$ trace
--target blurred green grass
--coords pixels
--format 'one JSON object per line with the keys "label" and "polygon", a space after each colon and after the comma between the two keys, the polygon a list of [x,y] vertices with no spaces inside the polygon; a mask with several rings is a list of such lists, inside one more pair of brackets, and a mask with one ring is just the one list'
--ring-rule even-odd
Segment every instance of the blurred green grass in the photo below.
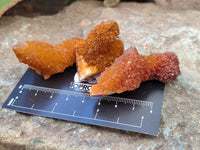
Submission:
{"label": "blurred green grass", "polygon": [[0,16],[9,8],[13,5],[19,1],[21,0],[0,0]]}

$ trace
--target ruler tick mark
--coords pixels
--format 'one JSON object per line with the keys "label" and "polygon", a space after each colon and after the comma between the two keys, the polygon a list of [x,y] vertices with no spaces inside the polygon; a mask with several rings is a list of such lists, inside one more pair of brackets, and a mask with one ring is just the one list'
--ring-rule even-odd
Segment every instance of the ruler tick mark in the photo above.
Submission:
{"label": "ruler tick mark", "polygon": [[73,115],[74,116],[75,116],[76,110],[74,110]]}
{"label": "ruler tick mark", "polygon": [[101,105],[100,101],[101,102],[100,100],[98,103],[98,105]]}
{"label": "ruler tick mark", "polygon": [[83,104],[85,101],[85,97],[83,97],[82,102]]}
{"label": "ruler tick mark", "polygon": [[53,106],[52,112],[54,112],[55,108],[57,105],[57,103],[55,103],[54,108]]}
{"label": "ruler tick mark", "polygon": [[119,122],[119,118],[118,116],[117,123],[118,125]]}
{"label": "ruler tick mark", "polygon": [[34,95],[35,96],[37,96],[38,92],[38,89]]}
{"label": "ruler tick mark", "polygon": [[14,99],[11,105],[13,106],[14,102],[15,104],[16,99]]}
{"label": "ruler tick mark", "polygon": [[116,100],[115,108],[117,108],[117,102]]}
{"label": "ruler tick mark", "polygon": [[98,112],[96,112],[94,119],[96,119],[98,114]]}
{"label": "ruler tick mark", "polygon": [[31,107],[32,110],[35,105],[34,103]]}
{"label": "ruler tick mark", "polygon": [[14,100],[14,98],[11,98],[11,99],[7,105],[10,106]]}
{"label": "ruler tick mark", "polygon": [[50,95],[50,99],[53,98],[53,94],[55,93],[53,93]]}

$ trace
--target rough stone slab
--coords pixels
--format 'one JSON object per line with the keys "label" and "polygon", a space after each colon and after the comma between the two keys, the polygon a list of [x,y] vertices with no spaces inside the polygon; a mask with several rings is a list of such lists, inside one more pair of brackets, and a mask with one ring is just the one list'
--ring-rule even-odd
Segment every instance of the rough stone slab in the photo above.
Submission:
{"label": "rough stone slab", "polygon": [[18,16],[12,17],[2,17],[0,20],[0,84],[0,107],[2,105],[27,68],[26,65],[19,63],[11,49],[12,45],[27,40],[39,40],[48,42],[55,44],[63,40],[76,36],[85,38],[93,26],[104,20],[110,19],[118,21],[121,31],[121,39],[125,42],[125,46],[136,45],[140,53],[145,54],[149,54],[153,52],[160,52],[171,51],[177,54],[180,61],[181,74],[177,80],[166,84],[160,128],[158,137],[154,137],[137,133],[126,132],[124,131],[64,121],[36,116],[27,115],[4,109],[0,109],[0,150],[9,149],[52,149],[56,150],[75,149],[117,149],[195,149],[199,149],[200,145],[200,75],[200,12],[195,10],[185,11],[180,11],[164,10],[154,4],[124,3],[120,3],[114,8],[109,8],[103,7],[102,1],[77,1],[57,14],[52,16],[40,16],[32,18],[27,18]]}

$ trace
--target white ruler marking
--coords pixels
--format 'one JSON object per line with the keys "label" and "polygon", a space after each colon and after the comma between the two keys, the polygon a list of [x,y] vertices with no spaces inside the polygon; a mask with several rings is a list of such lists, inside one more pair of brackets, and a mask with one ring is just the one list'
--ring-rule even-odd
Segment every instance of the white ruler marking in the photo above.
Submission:
{"label": "white ruler marking", "polygon": [[[144,116],[141,117],[141,120],[139,125],[135,125],[123,123],[119,122],[119,117],[117,118],[117,122],[109,121],[107,120],[97,119],[97,114],[98,116],[99,109],[97,109],[96,113],[94,118],[92,118],[81,116],[75,116],[76,112],[76,110],[74,110],[73,114],[67,114],[55,112],[54,111],[57,105],[57,102],[54,106],[52,110],[52,111],[41,110],[37,109],[34,108],[35,104],[32,105],[31,108],[29,108],[21,106],[14,105],[16,99],[18,99],[18,95],[15,99],[13,98],[9,101],[8,106],[13,105],[11,106],[25,109],[29,109],[42,112],[46,112],[51,113],[58,114],[66,116],[73,116],[73,117],[86,119],[99,121],[102,122],[106,122],[114,124],[118,124],[122,125],[127,126],[138,128],[142,128],[143,120],[144,120]],[[62,94],[66,94],[68,95],[66,99],[67,102],[68,100],[69,95],[80,96],[90,97],[89,93],[84,93],[71,91],[55,89],[51,88],[42,87],[25,84],[22,88],[22,85],[19,86],[19,89],[21,89],[19,93],[22,93],[22,90],[25,89],[32,90],[36,90],[35,96],[37,95],[38,91],[48,92],[52,93],[49,98],[53,98],[53,94],[56,93]],[[135,107],[135,104],[144,106],[151,107],[150,113],[152,113],[153,103],[153,102],[139,100],[133,99],[123,98],[107,96],[104,96],[99,100],[98,105],[101,105],[101,99],[104,99],[110,101],[116,101],[115,108],[117,108],[117,102],[129,103],[133,104],[133,111]],[[84,103],[84,99],[83,98],[82,103]]]}
{"label": "white ruler marking", "polygon": [[34,103],[31,107],[32,110],[35,105]]}
{"label": "white ruler marking", "polygon": [[115,108],[117,108],[117,102],[116,100]]}
{"label": "white ruler marking", "polygon": [[10,106],[14,100],[14,98],[11,98],[11,99],[7,105]]}
{"label": "white ruler marking", "polygon": [[96,120],[98,113],[97,111],[94,118]]}
{"label": "white ruler marking", "polygon": [[117,124],[119,124],[119,116],[117,119]]}
{"label": "white ruler marking", "polygon": [[85,97],[83,97],[82,103],[86,102],[85,101]]}
{"label": "white ruler marking", "polygon": [[121,125],[128,126],[136,128],[142,128],[143,120],[144,120],[144,116],[141,117],[141,121],[140,121],[139,125],[125,124],[126,123],[117,122],[119,123],[115,122],[106,120],[92,118],[81,116],[75,116],[76,111],[75,109],[73,115],[60,113],[56,112],[47,111],[45,110],[41,110],[33,108],[33,109],[21,106],[13,105],[13,107],[21,108],[26,109],[33,110],[37,111],[50,113],[57,114],[65,116],[73,116],[73,117],[85,119],[98,121],[103,122],[111,123],[113,124],[117,124]]}
{"label": "white ruler marking", "polygon": [[[43,87],[30,85],[26,84],[24,84],[23,89],[36,90],[45,92],[49,92],[52,93],[50,97],[51,98],[53,98],[53,94],[56,93],[61,94],[65,94],[69,95],[78,96],[90,97],[90,94],[89,93],[85,93],[72,91],[62,90],[50,88]],[[106,99],[104,100],[110,101],[121,102],[127,104],[125,103],[130,103],[135,105],[135,104],[144,106],[151,107],[151,110],[153,106],[153,102],[139,100],[126,98],[117,97],[109,96],[104,96],[100,98],[102,99]],[[99,106],[100,104],[100,100],[98,104]]]}
{"label": "white ruler marking", "polygon": [[55,108],[57,105],[57,103],[55,103],[54,108],[53,106],[52,112],[54,112]]}
{"label": "white ruler marking", "polygon": [[53,93],[50,95],[50,99],[53,98],[53,94],[55,93]]}
{"label": "white ruler marking", "polygon": [[142,128],[144,117],[143,115],[141,118],[140,128]]}
{"label": "white ruler marking", "polygon": [[69,97],[68,94],[65,100],[68,101],[69,99]]}
{"label": "white ruler marking", "polygon": [[38,92],[38,90],[37,90],[34,96],[37,96]]}
{"label": "white ruler marking", "polygon": [[17,99],[14,99],[11,105],[13,106],[16,100]]}
{"label": "white ruler marking", "polygon": [[76,117],[75,116],[76,110],[75,109],[72,116]]}

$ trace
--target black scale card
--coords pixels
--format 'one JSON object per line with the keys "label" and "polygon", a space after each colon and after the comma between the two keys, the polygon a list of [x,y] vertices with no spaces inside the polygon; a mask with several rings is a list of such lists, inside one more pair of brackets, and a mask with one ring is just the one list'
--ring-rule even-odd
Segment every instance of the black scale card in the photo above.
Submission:
{"label": "black scale card", "polygon": [[81,83],[77,81],[77,71],[75,66],[66,69],[64,73],[57,74],[53,76],[48,80],[44,80],[43,77],[35,73],[32,69],[28,69],[2,107],[9,109],[25,113],[55,118],[96,125],[143,133],[153,135],[158,135],[159,125],[163,98],[164,84],[158,81],[148,81],[141,84],[140,88],[135,90],[109,96],[94,97],[90,97],[89,90],[92,85],[96,82],[96,78],[94,76],[88,80]]}

